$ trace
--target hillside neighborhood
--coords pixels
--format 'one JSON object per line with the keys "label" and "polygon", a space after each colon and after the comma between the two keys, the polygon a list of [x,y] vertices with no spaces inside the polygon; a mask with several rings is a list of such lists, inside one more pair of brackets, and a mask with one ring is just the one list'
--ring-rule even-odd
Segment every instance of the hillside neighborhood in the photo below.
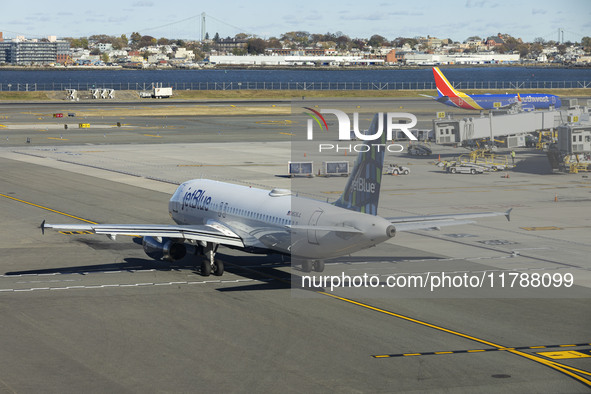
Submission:
{"label": "hillside neighborhood", "polygon": [[536,38],[531,44],[507,34],[486,37],[472,36],[461,42],[433,37],[397,38],[391,41],[380,35],[373,35],[369,39],[351,38],[341,33],[311,34],[307,32],[297,31],[285,33],[278,38],[264,39],[243,34],[222,38],[216,33],[212,39],[208,33],[202,41],[174,40],[132,33],[130,37],[122,36],[95,35],[88,37],[59,39],[55,36],[39,39],[32,39],[21,36],[5,39],[0,31],[0,66],[86,67],[91,66],[129,68],[183,68],[273,66],[379,66],[390,67],[453,64],[522,64],[585,66],[591,65],[591,37],[583,37],[580,43],[552,41]]}

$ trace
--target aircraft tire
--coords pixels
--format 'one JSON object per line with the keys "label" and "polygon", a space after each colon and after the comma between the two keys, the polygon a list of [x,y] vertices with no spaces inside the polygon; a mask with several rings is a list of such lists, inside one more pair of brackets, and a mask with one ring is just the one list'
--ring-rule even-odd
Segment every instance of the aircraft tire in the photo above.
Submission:
{"label": "aircraft tire", "polygon": [[205,258],[204,258],[201,264],[201,275],[204,276],[210,276],[212,269],[209,259]]}
{"label": "aircraft tire", "polygon": [[305,272],[311,272],[312,270],[312,262],[308,260],[304,260],[303,262],[302,260],[302,271]]}
{"label": "aircraft tire", "polygon": [[320,261],[318,260],[313,262],[313,270],[316,272],[323,272],[325,268],[325,264],[324,261]]}
{"label": "aircraft tire", "polygon": [[213,273],[217,276],[222,276],[224,272],[224,264],[222,260],[215,259],[217,260],[214,261]]}

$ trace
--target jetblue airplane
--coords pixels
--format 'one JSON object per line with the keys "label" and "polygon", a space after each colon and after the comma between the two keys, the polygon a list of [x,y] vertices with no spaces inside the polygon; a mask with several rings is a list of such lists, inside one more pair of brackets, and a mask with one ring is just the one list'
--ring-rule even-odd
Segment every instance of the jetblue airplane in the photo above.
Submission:
{"label": "jetblue airplane", "polygon": [[529,93],[519,94],[491,94],[469,95],[455,89],[438,67],[433,67],[433,72],[438,94],[437,98],[429,96],[437,101],[450,106],[455,107],[472,110],[486,110],[504,108],[519,105],[526,110],[543,109],[547,109],[551,107],[558,108],[562,105],[559,97],[554,95]]}
{"label": "jetblue airplane", "polygon": [[[44,221],[41,226],[42,231],[48,228],[71,231],[87,231],[98,234],[104,234],[113,239],[118,235],[141,235],[144,250],[149,257],[172,262],[183,258],[187,252],[186,244],[194,245],[195,253],[202,256],[201,275],[223,275],[224,269],[223,262],[215,257],[219,244],[251,253],[291,255],[293,262],[297,260],[304,272],[324,271],[324,260],[350,254],[376,245],[392,238],[398,232],[470,223],[476,218],[498,216],[505,216],[509,219],[510,211],[385,218],[378,216],[377,211],[385,152],[374,145],[366,152],[360,152],[342,195],[333,203],[323,202],[292,195],[290,191],[285,189],[266,190],[205,179],[198,179],[187,181],[180,185],[169,201],[169,213],[176,224],[49,224]],[[379,114],[374,117],[370,130],[376,132]],[[386,143],[384,132],[381,143]]]}

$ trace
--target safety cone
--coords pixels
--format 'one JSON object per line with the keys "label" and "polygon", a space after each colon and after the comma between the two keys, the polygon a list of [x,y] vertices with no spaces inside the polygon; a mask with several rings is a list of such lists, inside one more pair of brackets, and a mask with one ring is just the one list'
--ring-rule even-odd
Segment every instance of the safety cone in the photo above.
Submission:
{"label": "safety cone", "polygon": [[556,194],[555,192],[555,197],[554,202],[558,202],[557,192]]}
{"label": "safety cone", "polygon": [[441,158],[439,153],[438,157],[438,161],[441,162]]}

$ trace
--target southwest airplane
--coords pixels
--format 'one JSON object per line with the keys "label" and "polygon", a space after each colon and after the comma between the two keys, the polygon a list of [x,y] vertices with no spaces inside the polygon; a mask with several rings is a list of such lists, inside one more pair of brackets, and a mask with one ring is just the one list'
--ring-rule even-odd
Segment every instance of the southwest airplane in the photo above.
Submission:
{"label": "southwest airplane", "polygon": [[[376,245],[392,238],[397,232],[471,223],[476,218],[505,215],[509,221],[510,209],[506,212],[491,212],[388,218],[378,217],[377,212],[385,150],[372,145],[368,151],[360,153],[342,195],[333,203],[323,202],[292,195],[289,190],[281,189],[266,190],[205,179],[190,180],[180,185],[169,201],[169,213],[176,224],[51,224],[41,223],[42,232],[48,228],[71,231],[87,231],[98,234],[104,234],[113,239],[118,235],[141,235],[144,250],[149,257],[172,262],[183,258],[187,252],[186,243],[193,245],[196,254],[202,256],[201,275],[223,275],[224,263],[215,257],[219,244],[251,253],[291,255],[293,262],[297,260],[304,272],[324,271],[324,260],[350,254]],[[370,130],[376,131],[379,114],[374,117]],[[385,132],[380,142],[385,143]]]}
{"label": "southwest airplane", "polygon": [[433,67],[433,72],[438,94],[437,98],[429,96],[437,101],[450,106],[455,107],[472,110],[486,110],[504,108],[519,105],[526,110],[543,109],[547,109],[551,106],[558,109],[561,105],[561,101],[559,97],[554,95],[529,93],[521,94],[491,94],[469,95],[455,89],[438,67]]}

